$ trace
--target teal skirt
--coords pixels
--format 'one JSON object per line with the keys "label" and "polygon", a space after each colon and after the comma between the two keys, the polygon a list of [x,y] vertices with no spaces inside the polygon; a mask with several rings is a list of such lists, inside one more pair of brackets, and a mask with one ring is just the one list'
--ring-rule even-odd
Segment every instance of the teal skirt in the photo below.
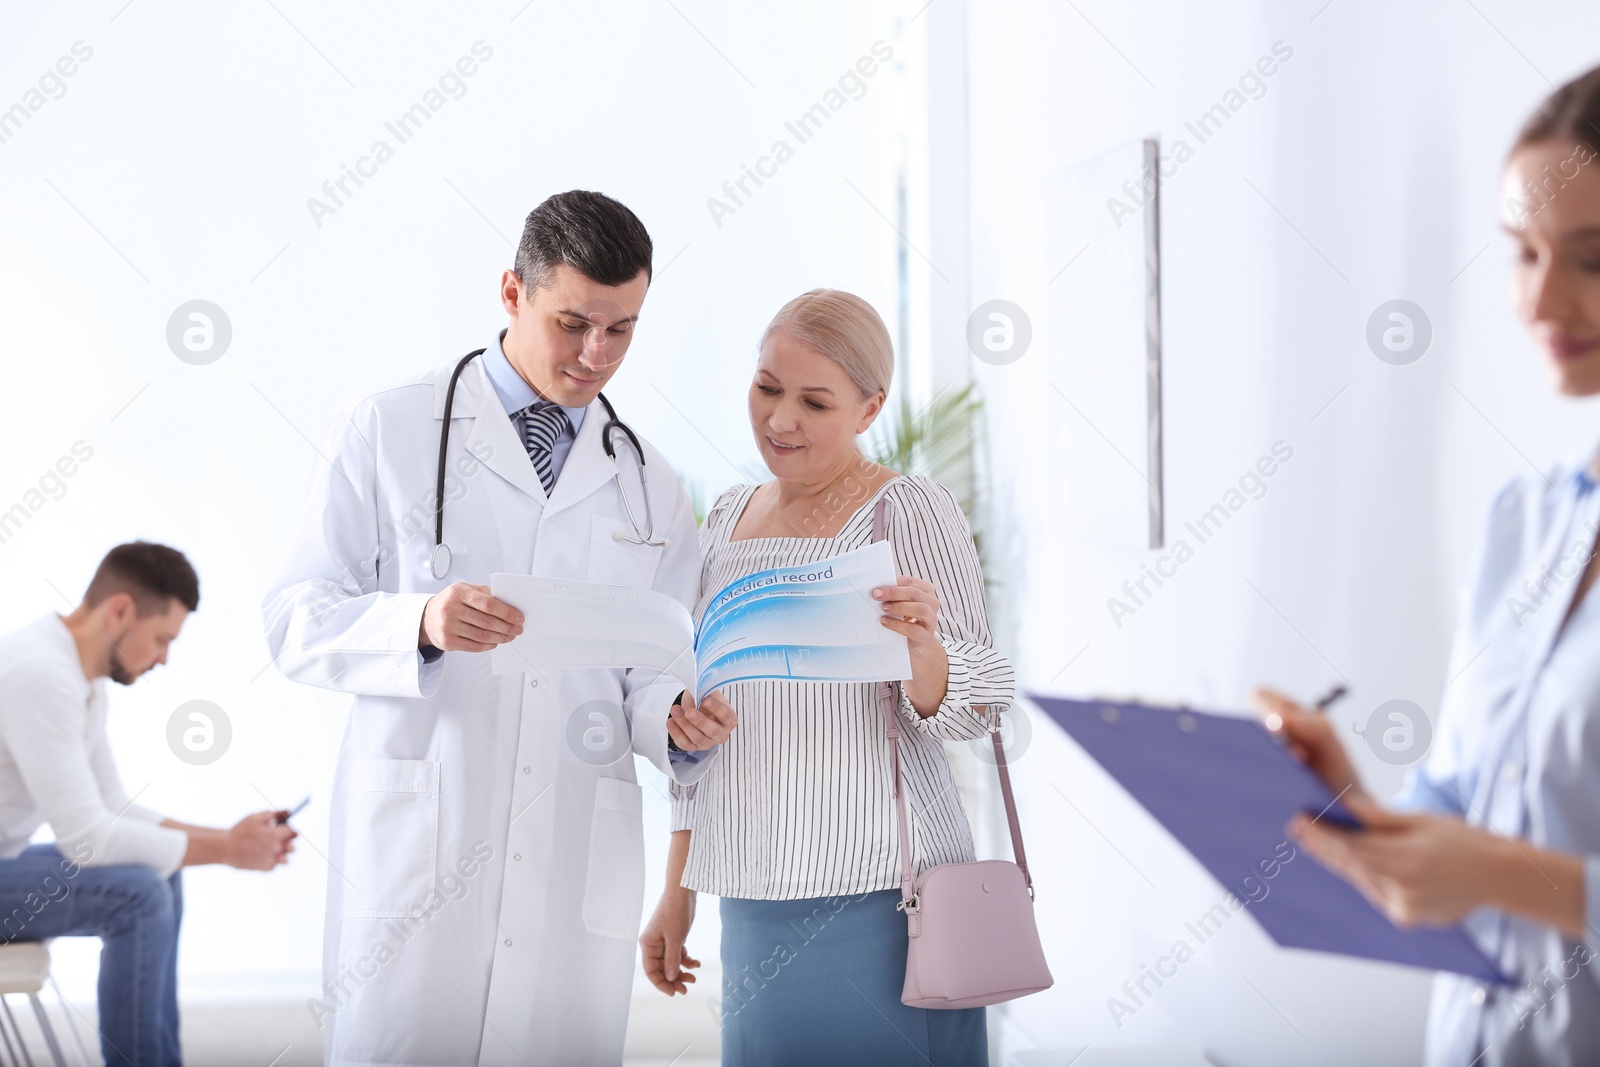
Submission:
{"label": "teal skirt", "polygon": [[842,1067],[983,1067],[988,1064],[985,1008],[951,1010],[910,1008],[901,1003],[908,941],[905,918],[896,908],[901,892],[888,890],[853,896],[780,901],[721,898],[723,984],[720,1017],[723,1067],[772,1067],[826,1064]]}

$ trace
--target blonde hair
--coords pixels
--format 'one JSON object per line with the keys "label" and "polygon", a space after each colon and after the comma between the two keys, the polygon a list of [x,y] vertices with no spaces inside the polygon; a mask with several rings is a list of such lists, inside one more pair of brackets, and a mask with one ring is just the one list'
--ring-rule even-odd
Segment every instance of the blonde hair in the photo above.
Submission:
{"label": "blonde hair", "polygon": [[885,324],[870,304],[851,293],[829,289],[813,289],[789,301],[775,315],[762,335],[762,345],[776,331],[781,330],[794,339],[816,349],[838,364],[851,377],[863,400],[881,392],[887,397],[894,370],[893,345]]}

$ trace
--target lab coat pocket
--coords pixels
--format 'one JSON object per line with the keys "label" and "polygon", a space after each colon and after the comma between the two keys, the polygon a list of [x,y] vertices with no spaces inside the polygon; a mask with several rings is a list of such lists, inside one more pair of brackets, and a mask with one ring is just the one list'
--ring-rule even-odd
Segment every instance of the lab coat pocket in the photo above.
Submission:
{"label": "lab coat pocket", "polygon": [[647,588],[652,587],[662,550],[661,546],[639,544],[629,539],[639,537],[632,524],[625,520],[596,513],[592,519],[590,553],[587,580],[596,583]]}
{"label": "lab coat pocket", "polygon": [[439,805],[440,763],[432,761],[372,759],[352,763],[348,777],[345,831],[345,917],[398,917],[411,915],[428,906],[436,888]]}
{"label": "lab coat pocket", "polygon": [[644,884],[644,846],[642,820],[642,791],[638,784],[616,778],[597,778],[582,910],[585,929],[594,934],[631,940],[637,936],[642,912]]}

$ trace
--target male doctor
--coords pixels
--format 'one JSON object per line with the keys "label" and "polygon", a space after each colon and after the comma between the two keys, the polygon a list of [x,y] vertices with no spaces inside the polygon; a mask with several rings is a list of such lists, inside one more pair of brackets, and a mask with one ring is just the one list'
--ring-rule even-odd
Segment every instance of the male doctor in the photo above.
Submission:
{"label": "male doctor", "polygon": [[493,675],[486,651],[521,634],[522,613],[488,594],[491,572],[517,572],[652,589],[694,606],[701,571],[696,525],[687,494],[660,453],[644,442],[642,468],[620,429],[613,428],[614,460],[603,447],[609,416],[598,395],[625,355],[651,278],[652,241],[630,209],[596,192],[553,195],[529,214],[512,269],[499,279],[508,328],[460,369],[451,406],[441,542],[449,547],[449,574],[436,579],[435,511],[440,436],[457,357],[415,381],[369,395],[344,420],[263,611],[267,637],[279,667],[293,680],[355,694],[334,782],[322,998],[307,1003],[325,1033],[325,1062],[336,1065],[617,1064],[621,1061],[644,879],[641,796],[630,754],[637,751],[682,784],[696,780],[736,723],[732,709],[715,697],[683,709],[679,684],[639,670],[573,669]]}

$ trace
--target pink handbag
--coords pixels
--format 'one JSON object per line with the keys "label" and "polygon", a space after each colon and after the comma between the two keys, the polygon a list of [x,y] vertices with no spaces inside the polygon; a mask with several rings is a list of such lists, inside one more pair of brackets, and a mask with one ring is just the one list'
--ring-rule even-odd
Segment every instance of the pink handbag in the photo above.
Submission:
{"label": "pink handbag", "polygon": [[[998,1003],[1047,989],[1053,984],[1036,927],[1033,905],[1034,892],[1027,867],[1020,827],[1000,733],[991,734],[1016,862],[990,860],[936,865],[914,878],[906,803],[900,768],[899,743],[900,727],[895,686],[883,681],[879,686],[893,768],[900,848],[902,900],[898,906],[907,916],[909,943],[902,1002],[908,1006],[936,1009],[958,1009]],[[873,540],[883,539],[883,500],[874,510]]]}

